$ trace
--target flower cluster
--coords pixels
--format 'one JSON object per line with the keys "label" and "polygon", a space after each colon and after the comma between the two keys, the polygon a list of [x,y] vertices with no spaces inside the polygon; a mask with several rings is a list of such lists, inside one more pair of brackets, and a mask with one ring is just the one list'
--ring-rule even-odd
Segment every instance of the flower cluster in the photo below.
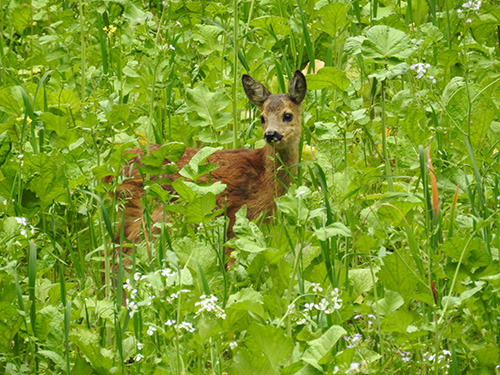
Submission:
{"label": "flower cluster", "polygon": [[405,362],[409,362],[411,360],[412,356],[411,352],[407,351],[403,351],[399,349],[395,352],[401,356],[401,361]]}
{"label": "flower cluster", "polygon": [[[335,288],[330,294],[330,298],[323,297],[318,303],[304,303],[304,312],[309,312],[315,310],[322,312],[328,315],[333,313],[335,310],[339,310],[342,306],[342,299],[339,298],[338,288]],[[312,283],[314,293],[320,292],[323,290],[319,284]]]}
{"label": "flower cluster", "polygon": [[28,231],[32,234],[34,234],[35,230],[34,226],[29,224],[28,223],[27,219],[24,217],[15,217],[16,222],[22,226],[23,227],[20,231],[20,235],[26,237],[27,239],[28,235]]}
{"label": "flower cluster", "polygon": [[195,315],[199,315],[203,312],[210,312],[214,313],[217,318],[225,319],[226,315],[224,311],[221,307],[217,305],[218,299],[216,296],[212,295],[207,296],[202,294],[200,297],[200,301],[195,303],[199,308]]}
{"label": "flower cluster", "polygon": [[457,13],[460,15],[465,14],[467,14],[466,23],[471,23],[472,19],[467,16],[471,13],[469,12],[474,12],[475,14],[479,14],[479,11],[481,7],[482,3],[480,0],[468,0],[468,1],[462,4],[462,8],[457,9]]}
{"label": "flower cluster", "polygon": [[436,354],[432,354],[429,352],[424,353],[423,358],[425,362],[429,362],[434,365],[439,365],[439,367],[443,368],[445,372],[445,374],[448,374],[448,371],[450,367],[451,357],[451,352],[447,350],[442,350],[441,353]]}
{"label": "flower cluster", "polygon": [[109,27],[105,26],[104,25],[103,29],[107,34],[108,39],[116,32],[117,28],[113,25],[111,24]]}
{"label": "flower cluster", "polygon": [[[410,70],[415,70],[417,74],[416,78],[420,79],[424,77],[431,65],[427,63],[417,63],[410,66]],[[432,83],[436,83],[436,81],[435,77],[431,75],[426,76]]]}
{"label": "flower cluster", "polygon": [[365,314],[367,315],[360,314],[358,314],[354,316],[353,319],[357,321],[362,321],[366,319],[368,326],[372,326],[374,321],[375,320],[377,319],[375,315],[371,314]]}
{"label": "flower cluster", "polygon": [[352,348],[358,344],[356,343],[360,343],[363,337],[363,335],[359,333],[356,333],[350,336],[346,336],[342,337],[348,342],[347,348]]}

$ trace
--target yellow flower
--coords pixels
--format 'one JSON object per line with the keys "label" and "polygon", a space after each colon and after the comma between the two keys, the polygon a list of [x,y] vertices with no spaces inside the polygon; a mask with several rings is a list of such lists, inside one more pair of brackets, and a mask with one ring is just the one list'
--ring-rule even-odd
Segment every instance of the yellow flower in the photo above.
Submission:
{"label": "yellow flower", "polygon": [[108,26],[110,27],[104,26],[103,29],[106,33],[107,31],[107,35],[108,39],[111,38],[112,34],[118,29],[113,25]]}
{"label": "yellow flower", "polygon": [[315,158],[317,149],[316,147],[310,146],[306,144],[303,144],[302,155],[302,160],[307,160],[311,161]]}
{"label": "yellow flower", "polygon": [[136,135],[138,136],[138,140],[142,145],[146,145],[147,143],[147,136],[144,134],[140,132],[136,131]]}

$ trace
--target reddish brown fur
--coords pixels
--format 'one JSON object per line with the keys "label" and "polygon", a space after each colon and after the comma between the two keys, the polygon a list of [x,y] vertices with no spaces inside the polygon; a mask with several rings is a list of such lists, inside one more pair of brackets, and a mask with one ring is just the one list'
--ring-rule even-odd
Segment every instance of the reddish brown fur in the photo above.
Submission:
{"label": "reddish brown fur", "polygon": [[[234,236],[233,229],[235,214],[243,205],[247,205],[247,217],[251,220],[256,218],[262,213],[269,214],[275,210],[275,198],[284,194],[291,181],[290,173],[294,172],[290,167],[298,163],[298,146],[301,134],[301,102],[305,94],[305,78],[298,70],[289,84],[289,94],[272,95],[259,83],[247,75],[243,76],[243,82],[247,95],[252,102],[260,107],[264,120],[263,127],[264,133],[274,131],[279,133],[283,138],[279,141],[254,150],[247,149],[225,150],[217,151],[208,158],[208,162],[220,166],[210,174],[211,182],[220,181],[228,186],[222,193],[216,197],[217,207],[222,208],[226,207],[229,220],[227,235],[229,239]],[[129,177],[117,188],[117,193],[122,193],[128,197],[125,207],[124,235],[131,241],[137,241],[143,228],[143,211],[140,200],[144,195],[143,181],[135,164],[141,165],[141,158],[145,155],[140,147],[127,152],[137,154],[122,171],[123,175]],[[187,148],[184,154],[176,163],[178,170],[188,163],[199,149]],[[164,208],[160,204],[153,213],[152,218],[154,222],[162,221]],[[293,114],[293,120],[288,122],[283,119],[284,113]],[[171,180],[179,178],[179,173],[163,176]],[[161,145],[150,145],[150,152],[156,151]],[[164,184],[163,188],[174,193],[172,186]],[[208,182],[209,175],[200,178],[198,182]],[[111,176],[105,179],[111,181]]]}

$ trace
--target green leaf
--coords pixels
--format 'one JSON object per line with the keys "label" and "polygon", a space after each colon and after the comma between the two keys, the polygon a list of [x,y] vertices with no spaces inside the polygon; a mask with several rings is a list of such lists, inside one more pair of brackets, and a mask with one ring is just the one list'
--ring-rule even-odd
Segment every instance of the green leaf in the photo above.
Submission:
{"label": "green leaf", "polygon": [[351,7],[350,5],[337,2],[325,6],[321,8],[318,12],[321,21],[314,26],[327,33],[333,37],[337,36],[338,31],[349,23],[349,18],[348,13]]}
{"label": "green leaf", "polygon": [[7,132],[3,132],[0,136],[0,166],[4,164],[11,149],[11,142],[10,137]]}
{"label": "green leaf", "polygon": [[344,72],[336,68],[332,67],[324,67],[315,74],[309,75],[306,76],[308,90],[319,90],[328,87],[332,87],[342,92],[344,92],[351,83]]}
{"label": "green leaf", "polygon": [[264,298],[260,293],[250,288],[245,288],[229,296],[226,308],[226,318],[223,324],[228,329],[233,329],[235,324],[239,324],[242,325],[242,329],[247,329],[246,322],[250,317],[255,315],[261,318],[265,318],[264,303]]}
{"label": "green leaf", "polygon": [[40,153],[35,155],[25,155],[24,173],[29,176],[32,176],[28,185],[30,189],[38,196],[42,207],[46,207],[53,202],[67,202],[69,198],[67,188],[67,181],[64,169],[64,155],[56,153],[49,155]]}
{"label": "green leaf", "polygon": [[0,109],[5,112],[17,116],[21,116],[22,111],[24,106],[21,103],[22,98],[19,89],[14,87],[4,87],[0,89]]}
{"label": "green leaf", "polygon": [[263,353],[257,356],[255,354],[244,348],[238,350],[232,362],[231,369],[231,374],[245,375],[275,375],[277,374],[276,370],[272,368],[269,362],[265,360]]}
{"label": "green leaf", "polygon": [[366,38],[361,45],[363,56],[367,59],[381,60],[386,61],[391,58],[401,59],[405,59],[412,55],[414,50],[411,42],[408,36],[402,31],[383,25],[377,25],[370,28],[365,34]]}
{"label": "green leaf", "polygon": [[389,80],[393,79],[398,76],[406,74],[409,68],[407,63],[399,63],[401,64],[394,65],[390,65],[387,69],[383,69],[369,75],[369,78],[375,78],[379,81]]}
{"label": "green leaf", "polygon": [[31,19],[31,6],[26,4],[22,4],[15,7],[12,11],[12,21],[14,25],[16,32],[22,35],[25,29],[30,25]]}
{"label": "green leaf", "polygon": [[466,85],[465,81],[463,77],[453,77],[448,83],[443,91],[442,97],[442,101],[446,109],[448,115],[460,126],[467,117],[468,110],[468,106],[463,104],[468,102],[466,90]]}
{"label": "green leaf", "polygon": [[328,227],[323,227],[318,229],[314,231],[315,236],[321,241],[325,241],[330,238],[336,236],[351,237],[350,229],[346,227],[343,223],[337,222],[339,223],[333,223],[327,226]]}
{"label": "green leaf", "polygon": [[222,149],[222,147],[204,147],[197,152],[191,159],[179,172],[179,174],[191,180],[196,181],[200,177],[205,174],[210,172],[218,168],[218,166],[214,164],[204,164],[207,159],[214,153]]}
{"label": "green leaf", "polygon": [[187,208],[185,216],[187,223],[198,224],[202,223],[204,224],[215,215],[210,215],[212,211],[216,206],[216,201],[215,196],[211,193],[207,193],[206,195],[196,198],[191,202]]}
{"label": "green leaf", "polygon": [[302,357],[303,361],[311,365],[321,371],[323,370],[320,364],[324,364],[324,359],[326,359],[328,355],[337,342],[347,332],[340,326],[333,325],[322,336],[315,340],[310,341],[307,348]]}
{"label": "green leaf", "polygon": [[368,291],[372,289],[374,284],[374,275],[372,275],[372,271],[369,269],[350,269],[349,272],[349,281],[353,284],[353,288],[352,295],[357,296]]}
{"label": "green leaf", "polygon": [[95,332],[79,327],[74,327],[69,334],[71,344],[72,342],[91,364],[94,370],[101,374],[109,374],[110,370],[113,366],[114,358],[113,351],[101,347],[100,342],[100,336]]}
{"label": "green leaf", "polygon": [[205,195],[209,193],[210,193],[216,196],[223,192],[227,186],[227,185],[223,183],[220,181],[218,181],[212,184],[199,184],[187,181],[184,181],[184,185],[191,189],[194,192],[199,195]]}
{"label": "green leaf", "polygon": [[225,91],[221,90],[214,92],[210,92],[204,83],[199,83],[195,88],[186,90],[187,111],[189,114],[189,122],[191,126],[210,126],[215,130],[223,129],[232,119],[231,113],[223,111],[229,106],[230,101]]}
{"label": "green leaf", "polygon": [[374,304],[373,309],[377,314],[386,315],[395,311],[404,304],[404,299],[397,293],[389,290],[385,292],[384,297]]}
{"label": "green leaf", "polygon": [[415,320],[413,316],[410,312],[402,311],[398,311],[388,314],[382,321],[382,330],[386,332],[390,332],[407,333],[407,329],[410,324]]}
{"label": "green leaf", "polygon": [[414,273],[417,269],[417,268],[408,249],[398,249],[396,252],[384,257],[384,263],[377,274],[377,276],[384,286],[388,289],[396,292],[408,301],[411,300],[411,296],[415,293],[418,279]]}
{"label": "green leaf", "polygon": [[193,33],[192,37],[195,41],[199,42],[198,49],[199,53],[204,55],[208,55],[216,51],[223,51],[223,43],[219,42],[219,37],[222,31],[219,27],[212,25],[195,25],[193,29]]}
{"label": "green leaf", "polygon": [[255,355],[263,355],[273,369],[277,369],[280,364],[289,359],[292,353],[294,344],[293,339],[285,335],[285,332],[282,328],[269,326],[265,326],[256,324],[252,324],[248,329],[245,343],[248,349]]}
{"label": "green leaf", "polygon": [[290,33],[290,28],[288,22],[288,20],[283,17],[275,16],[263,16],[261,17],[255,18],[250,22],[250,26],[254,28],[266,30],[271,34],[283,36],[288,36]]}
{"label": "green leaf", "polygon": [[264,240],[264,236],[257,225],[246,218],[247,208],[245,205],[235,214],[236,221],[233,227],[233,231],[237,237],[228,241],[228,246],[234,247],[240,250],[252,253],[256,253],[264,251],[268,248]]}

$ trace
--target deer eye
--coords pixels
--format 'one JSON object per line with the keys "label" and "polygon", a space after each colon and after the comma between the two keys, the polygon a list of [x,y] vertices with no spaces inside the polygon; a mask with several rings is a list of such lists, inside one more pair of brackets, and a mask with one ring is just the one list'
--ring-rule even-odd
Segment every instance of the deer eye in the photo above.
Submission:
{"label": "deer eye", "polygon": [[265,123],[265,119],[264,116],[261,116],[261,123],[264,124]]}
{"label": "deer eye", "polygon": [[285,113],[283,116],[283,121],[286,122],[291,122],[293,118],[293,115],[289,113]]}

